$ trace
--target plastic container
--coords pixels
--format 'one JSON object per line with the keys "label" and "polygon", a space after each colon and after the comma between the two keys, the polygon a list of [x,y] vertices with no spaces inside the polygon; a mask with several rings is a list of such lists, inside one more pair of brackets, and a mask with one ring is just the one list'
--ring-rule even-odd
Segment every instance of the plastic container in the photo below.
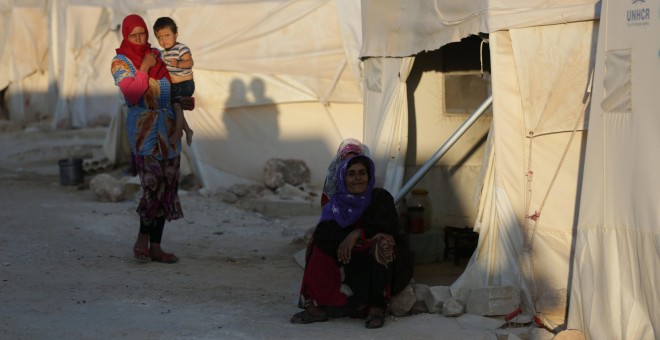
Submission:
{"label": "plastic container", "polygon": [[75,158],[70,158],[68,159],[62,159],[58,161],[60,176],[60,183],[65,186],[70,185],[77,185],[83,183],[84,179],[83,166],[83,160]]}
{"label": "plastic container", "polygon": [[417,234],[422,233],[430,229],[432,217],[432,209],[431,202],[428,196],[428,190],[421,188],[412,189],[412,193],[407,201],[408,232]]}

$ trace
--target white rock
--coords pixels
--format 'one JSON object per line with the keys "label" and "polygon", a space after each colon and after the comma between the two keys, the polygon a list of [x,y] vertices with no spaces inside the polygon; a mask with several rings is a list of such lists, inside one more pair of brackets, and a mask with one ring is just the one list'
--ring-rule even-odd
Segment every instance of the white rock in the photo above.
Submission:
{"label": "white rock", "polygon": [[394,316],[403,316],[410,312],[412,308],[416,301],[415,293],[412,286],[409,283],[403,290],[396,295],[392,297],[390,303],[391,311]]}
{"label": "white rock", "polygon": [[123,185],[119,180],[108,174],[103,173],[96,176],[90,180],[90,189],[96,196],[99,200],[104,201],[108,201],[115,202],[119,201],[124,200],[123,191]]}

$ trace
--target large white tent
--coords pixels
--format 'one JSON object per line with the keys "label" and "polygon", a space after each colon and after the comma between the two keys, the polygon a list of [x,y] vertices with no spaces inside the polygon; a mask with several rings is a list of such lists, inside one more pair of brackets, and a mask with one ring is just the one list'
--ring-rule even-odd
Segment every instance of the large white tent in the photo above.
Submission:
{"label": "large white tent", "polygon": [[593,339],[660,339],[660,221],[658,189],[660,185],[657,170],[660,166],[660,157],[657,152],[660,142],[658,109],[660,105],[658,93],[657,77],[660,73],[660,44],[657,34],[660,21],[660,4],[656,2],[634,1],[630,2],[604,1],[601,20],[588,139],[585,154],[585,164],[574,254],[568,327],[584,330]]}
{"label": "large white tent", "polygon": [[[6,72],[0,74],[0,89],[9,85],[6,95],[7,105],[13,120],[25,125],[47,120],[53,128],[78,128],[111,125],[105,152],[112,162],[122,162],[128,153],[125,147],[121,117],[122,100],[110,74],[109,66],[121,39],[120,23],[130,13],[141,14],[149,24],[161,16],[173,16],[179,27],[179,40],[189,45],[195,61],[196,109],[186,116],[195,133],[193,146],[184,151],[192,170],[206,188],[212,190],[243,182],[262,181],[265,162],[271,158],[300,158],[310,167],[313,186],[322,184],[328,162],[342,139],[353,137],[361,138],[362,126],[361,62],[358,57],[361,35],[359,2],[340,0],[276,0],[270,1],[236,0],[177,1],[170,0],[126,1],[95,0],[1,0],[0,5],[2,18],[0,32],[0,64]],[[151,35],[152,46],[159,47]]]}
{"label": "large white tent", "polygon": [[[525,312],[536,314],[548,328],[566,327],[566,313],[570,314],[569,327],[581,329],[589,339],[657,339],[659,297],[657,264],[660,252],[657,206],[658,200],[653,194],[657,157],[649,154],[658,146],[657,129],[654,124],[653,79],[658,66],[658,46],[651,34],[659,18],[657,5],[651,9],[644,1],[632,1],[616,5],[614,24],[599,26],[600,1],[498,1],[459,3],[447,0],[432,0],[415,2],[363,0],[363,40],[361,57],[365,59],[365,140],[384,163],[380,168],[386,187],[396,193],[412,167],[406,157],[407,144],[419,137],[407,136],[406,76],[418,55],[475,34],[488,33],[493,104],[492,123],[478,187],[478,207],[474,229],[480,232],[479,245],[463,275],[450,287],[455,295],[466,297],[471,288],[506,285],[520,288]],[[630,79],[638,80],[641,85],[630,91]],[[588,148],[586,127],[599,129],[589,136]],[[634,22],[622,31],[626,16]],[[597,54],[606,56],[595,69]],[[638,59],[629,58],[640,50]],[[614,33],[599,36],[603,30]],[[617,111],[608,115],[600,112]]]}
{"label": "large white tent", "polygon": [[[455,295],[467,297],[471,288],[491,286],[510,285],[521,289],[524,309],[530,313],[542,313],[550,323],[562,324],[564,319],[577,197],[585,112],[590,69],[593,64],[598,11],[594,0],[570,5],[559,2],[528,3],[524,8],[513,2],[482,3],[478,6],[452,6],[446,1],[426,1],[420,6],[407,6],[401,1],[376,2],[364,1],[363,13],[369,13],[368,8],[385,13],[393,20],[377,20],[363,15],[364,35],[362,57],[371,57],[365,60],[365,84],[374,83],[369,72],[372,64],[390,64],[378,73],[386,81],[401,87],[406,84],[398,79],[407,75],[399,69],[413,62],[416,53],[442,46],[472,34],[489,33],[491,81],[493,101],[492,125],[479,181],[480,194],[474,229],[480,233],[479,245],[463,275],[451,288]],[[365,139],[376,155],[388,154],[387,166],[381,167],[387,188],[396,193],[403,181],[406,164],[406,136],[399,138],[379,129],[374,131],[377,135],[366,135]],[[387,107],[380,98],[391,98],[397,93],[375,93],[366,85],[365,96],[366,126],[382,126],[394,121],[403,126],[408,117],[404,105]],[[398,57],[382,62],[380,56]],[[541,213],[536,221],[530,218],[537,211]],[[381,34],[377,32],[394,32],[398,34]]]}

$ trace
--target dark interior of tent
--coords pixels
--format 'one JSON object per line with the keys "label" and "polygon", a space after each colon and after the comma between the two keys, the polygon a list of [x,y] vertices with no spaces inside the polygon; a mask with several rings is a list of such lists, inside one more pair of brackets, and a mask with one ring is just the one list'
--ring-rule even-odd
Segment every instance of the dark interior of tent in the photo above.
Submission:
{"label": "dark interior of tent", "polygon": [[[406,159],[406,178],[411,177],[419,168],[419,164],[428,160],[418,158],[418,144],[423,144],[426,140],[439,138],[417,131],[418,121],[422,115],[435,115],[444,116],[450,119],[464,119],[475,111],[480,104],[490,95],[490,55],[487,34],[468,36],[459,42],[447,44],[438,49],[417,54],[410,74],[407,80],[408,92],[408,149]],[[432,285],[451,285],[463,272],[477,244],[478,236],[472,229],[474,216],[457,204],[449,208],[443,202],[452,201],[457,194],[447,187],[432,180],[428,180],[425,185],[432,198],[433,223],[439,224],[421,233],[409,231],[410,220],[402,222],[407,229],[412,250],[415,254],[415,282]],[[422,105],[417,102],[416,92],[423,77],[435,74],[443,85],[438,87],[444,90],[442,104],[433,108],[431,113]],[[486,143],[487,131],[481,133],[474,143],[465,149],[462,159],[467,159],[484,147]],[[450,178],[457,167],[464,165],[460,162],[451,164],[439,160],[433,171],[444,173]],[[480,120],[490,121],[492,114],[489,109]],[[473,188],[476,182],[463,183],[464,191]],[[457,220],[454,216],[464,216]]]}

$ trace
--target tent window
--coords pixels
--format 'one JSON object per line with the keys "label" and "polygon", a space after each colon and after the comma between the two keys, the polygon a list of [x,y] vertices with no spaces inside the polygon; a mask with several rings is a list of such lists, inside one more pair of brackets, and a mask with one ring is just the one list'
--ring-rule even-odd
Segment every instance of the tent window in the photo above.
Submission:
{"label": "tent window", "polygon": [[605,91],[605,97],[601,104],[602,109],[606,112],[619,113],[628,113],[632,112],[631,77],[632,70],[631,65],[631,49],[619,50],[607,51],[605,55],[605,74],[603,83]]}
{"label": "tent window", "polygon": [[451,115],[468,115],[474,112],[479,106],[490,94],[490,82],[487,76],[482,77],[479,71],[466,71],[464,72],[453,72],[444,74],[444,95],[445,113]]}

